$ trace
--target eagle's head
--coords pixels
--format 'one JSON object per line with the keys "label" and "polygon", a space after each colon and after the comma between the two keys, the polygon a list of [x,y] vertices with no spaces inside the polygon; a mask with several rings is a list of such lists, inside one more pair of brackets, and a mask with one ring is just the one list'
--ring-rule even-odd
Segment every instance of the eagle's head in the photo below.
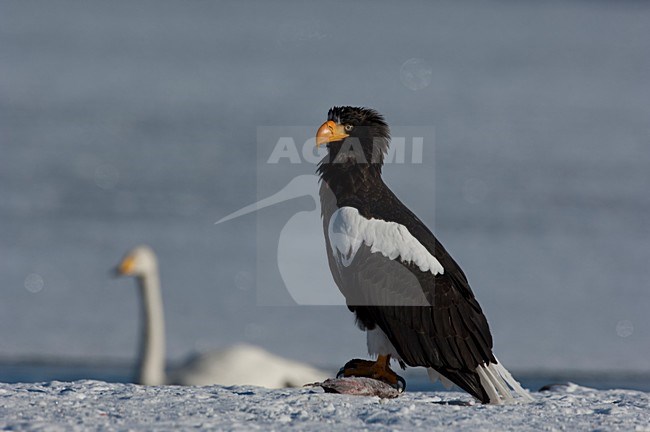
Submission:
{"label": "eagle's head", "polygon": [[344,106],[331,108],[328,113],[328,119],[318,130],[316,137],[317,146],[326,145],[328,149],[328,155],[321,163],[337,164],[344,169],[356,164],[363,164],[380,169],[390,141],[390,133],[389,128],[381,114],[374,110],[369,108]]}

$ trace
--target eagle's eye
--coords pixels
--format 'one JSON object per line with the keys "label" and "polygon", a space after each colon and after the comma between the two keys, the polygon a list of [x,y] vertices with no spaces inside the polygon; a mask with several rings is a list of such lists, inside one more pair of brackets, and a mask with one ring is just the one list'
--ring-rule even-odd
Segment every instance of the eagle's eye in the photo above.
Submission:
{"label": "eagle's eye", "polygon": [[344,128],[346,132],[350,132],[353,128],[353,126],[349,124],[346,124],[344,127]]}

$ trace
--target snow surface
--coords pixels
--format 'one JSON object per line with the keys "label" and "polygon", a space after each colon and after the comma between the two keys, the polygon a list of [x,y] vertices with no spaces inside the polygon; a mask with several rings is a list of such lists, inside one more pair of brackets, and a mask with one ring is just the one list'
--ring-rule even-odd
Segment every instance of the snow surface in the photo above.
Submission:
{"label": "snow surface", "polygon": [[110,384],[98,381],[80,381],[72,383],[56,382],[36,384],[0,384],[0,428],[10,430],[44,431],[101,429],[106,430],[145,429],[168,430],[193,428],[235,430],[350,430],[354,429],[381,430],[623,430],[650,431],[650,394],[626,390],[600,391],[571,384],[553,387],[551,391],[536,394],[534,403],[520,405],[490,406],[470,404],[470,397],[463,393],[406,393],[398,399],[382,400],[378,398],[327,394],[318,389],[309,388],[270,390],[250,386],[165,387],[147,387],[129,384]]}

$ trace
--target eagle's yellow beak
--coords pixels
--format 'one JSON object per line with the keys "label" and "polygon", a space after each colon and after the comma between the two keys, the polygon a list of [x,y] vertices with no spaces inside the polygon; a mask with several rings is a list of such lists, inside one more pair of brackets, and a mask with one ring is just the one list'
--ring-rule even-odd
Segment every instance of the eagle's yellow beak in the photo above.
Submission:
{"label": "eagle's yellow beak", "polygon": [[339,141],[349,136],[345,131],[344,126],[333,121],[327,121],[321,125],[317,132],[316,137],[316,146],[318,147],[321,145],[326,144],[330,142]]}

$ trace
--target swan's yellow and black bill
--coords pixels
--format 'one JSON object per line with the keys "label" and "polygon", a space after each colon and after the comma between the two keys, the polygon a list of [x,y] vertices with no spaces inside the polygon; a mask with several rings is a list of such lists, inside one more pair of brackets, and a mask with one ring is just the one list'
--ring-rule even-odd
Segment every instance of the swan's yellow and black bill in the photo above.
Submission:
{"label": "swan's yellow and black bill", "polygon": [[322,124],[318,130],[316,136],[316,146],[318,147],[321,145],[326,144],[330,142],[339,141],[349,136],[345,131],[345,129],[343,125],[335,123],[336,122],[330,120]]}
{"label": "swan's yellow and black bill", "polygon": [[114,272],[118,275],[127,275],[132,274],[133,271],[135,266],[135,258],[132,256],[127,256],[117,267]]}

